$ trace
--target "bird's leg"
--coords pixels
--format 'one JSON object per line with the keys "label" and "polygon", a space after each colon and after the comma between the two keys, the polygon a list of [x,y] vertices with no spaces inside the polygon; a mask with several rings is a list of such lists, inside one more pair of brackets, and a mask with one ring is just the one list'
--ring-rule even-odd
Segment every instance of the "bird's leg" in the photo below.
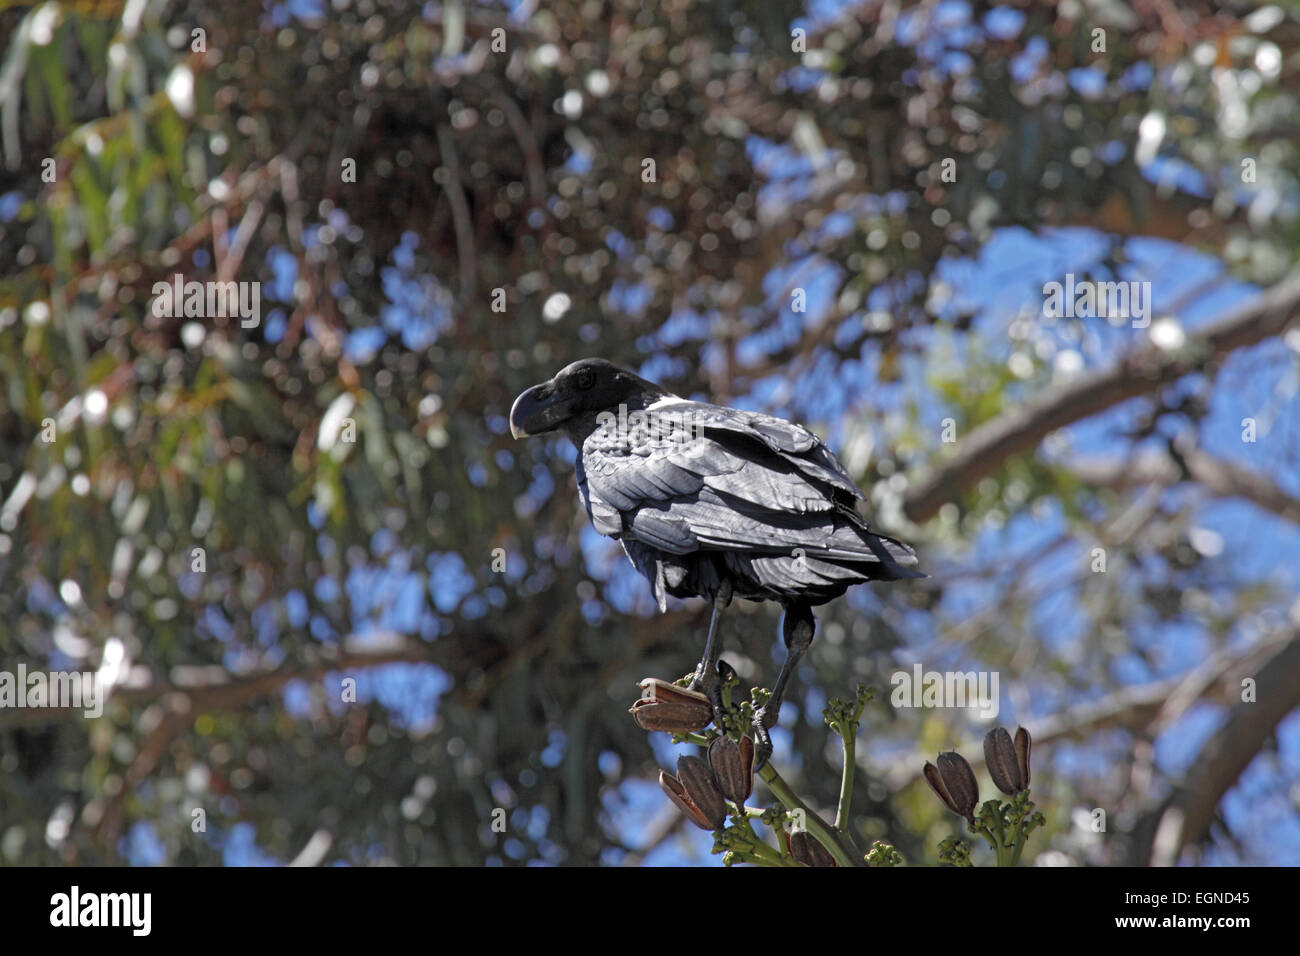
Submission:
{"label": "bird's leg", "polygon": [[721,612],[730,602],[732,595],[732,584],[724,578],[713,598],[713,609],[703,657],[697,666],[696,672],[688,688],[704,693],[708,697],[713,708],[715,726],[720,733],[725,732],[723,717],[725,712],[722,704],[721,683],[717,667],[723,644],[718,628]]}
{"label": "bird's leg", "polygon": [[800,602],[787,606],[782,623],[783,640],[787,649],[787,655],[767,703],[755,712],[753,722],[755,738],[755,770],[762,769],[773,751],[768,729],[776,724],[787,683],[813,639],[815,628],[815,620],[810,605]]}

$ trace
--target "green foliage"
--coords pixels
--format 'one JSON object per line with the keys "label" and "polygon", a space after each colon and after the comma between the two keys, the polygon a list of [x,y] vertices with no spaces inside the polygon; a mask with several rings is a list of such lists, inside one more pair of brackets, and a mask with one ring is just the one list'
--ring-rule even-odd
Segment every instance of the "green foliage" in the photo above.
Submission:
{"label": "green foliage", "polygon": [[[591,353],[631,365],[657,356],[667,385],[727,400],[770,376],[845,377],[856,388],[842,417],[876,453],[856,470],[877,503],[896,477],[944,460],[934,421],[951,414],[962,435],[1051,384],[1046,365],[1015,376],[1002,346],[971,333],[971,317],[930,297],[941,263],[977,253],[998,227],[1093,226],[1116,238],[1149,234],[1211,249],[1244,277],[1267,283],[1294,267],[1297,225],[1281,211],[1248,215],[1232,174],[1250,152],[1278,195],[1294,193],[1300,162],[1288,124],[1297,104],[1291,72],[1238,88],[1249,104],[1245,129],[1224,131],[1212,66],[1186,54],[1197,34],[1164,48],[1156,23],[1110,24],[1106,56],[1090,52],[1091,7],[1072,22],[1051,5],[1031,6],[1019,38],[986,38],[966,74],[947,72],[909,43],[854,18],[810,29],[811,58],[792,52],[789,29],[804,7],[791,3],[648,5],[622,0],[543,3],[517,21],[497,5],[348,0],[310,24],[258,1],[145,3],[139,21],[125,22],[121,3],[1,4],[0,197],[15,196],[0,241],[0,663],[96,670],[109,647],[123,647],[127,670],[101,719],[0,711],[0,861],[106,864],[140,856],[137,827],[145,827],[169,863],[219,863],[247,824],[260,852],[288,861],[321,829],[331,835],[330,859],[358,863],[609,862],[640,851],[621,824],[630,789],[656,764],[622,697],[643,672],[678,673],[696,658],[702,617],[692,605],[658,618],[605,582],[620,555],[583,546],[570,468],[553,442],[512,443],[503,424],[514,395],[564,363]],[[895,647],[966,629],[955,646],[1089,691],[1112,684],[1107,634],[1219,579],[1200,561],[1167,579],[1090,578],[1079,589],[1088,655],[1027,660],[1022,649],[1047,630],[1012,579],[983,620],[943,608],[944,582],[827,607],[809,663],[811,696],[789,702],[795,783],[811,806],[836,806],[841,768],[816,713],[826,694],[888,679]],[[963,541],[1045,503],[1060,508],[1078,535],[1126,506],[1043,457],[1022,454],[955,498],[960,518],[917,529],[935,567],[964,560]],[[862,755],[877,785],[853,805],[853,826],[873,865],[932,859],[936,818],[894,748]],[[261,323],[154,315],[154,286],[184,278],[261,283]],[[1135,164],[1139,125],[1153,110],[1171,118],[1165,144],[1209,179],[1213,205],[1146,180]],[[839,271],[829,314],[791,318],[785,268],[814,250]],[[772,609],[742,609],[727,619],[728,638],[761,673],[776,626]],[[1158,536],[1115,543],[1113,560],[1173,557],[1192,519],[1178,511],[1152,516]],[[866,739],[916,745],[932,717],[871,708],[855,710]],[[1209,641],[1224,641],[1235,616],[1280,605],[1274,589],[1229,588],[1232,606],[1209,617]],[[1246,76],[1263,43],[1278,43],[1289,72],[1298,42],[1285,25],[1274,39],[1239,31],[1224,54]],[[1014,79],[1007,64],[1032,36],[1049,47],[1030,79]],[[1052,79],[1086,67],[1104,72],[1105,91],[1090,98]],[[788,177],[757,154],[762,143],[811,172],[777,202]],[[330,410],[346,408],[357,440],[321,441]],[[444,560],[464,569],[465,593],[436,598]],[[674,338],[662,324],[691,309],[706,331]],[[1122,82],[1145,62],[1161,71],[1148,92]],[[1184,18],[1188,31],[1210,31],[1218,20],[1203,9]],[[1043,837],[1073,853],[1059,812]],[[417,623],[385,617],[402,599],[418,606]],[[822,227],[863,200],[843,236]],[[572,306],[552,322],[542,311],[561,292]],[[360,702],[343,702],[344,678],[364,684]],[[361,349],[353,335],[379,326],[379,345]],[[827,78],[805,88],[794,69],[824,70]],[[934,352],[927,330],[941,331],[954,351]],[[878,369],[879,392],[862,387],[862,367]],[[920,368],[924,393],[903,384],[907,368]],[[1100,158],[1099,143],[1122,144],[1120,158]],[[206,52],[191,49],[192,29],[206,30]],[[886,320],[865,299],[887,292]]]}

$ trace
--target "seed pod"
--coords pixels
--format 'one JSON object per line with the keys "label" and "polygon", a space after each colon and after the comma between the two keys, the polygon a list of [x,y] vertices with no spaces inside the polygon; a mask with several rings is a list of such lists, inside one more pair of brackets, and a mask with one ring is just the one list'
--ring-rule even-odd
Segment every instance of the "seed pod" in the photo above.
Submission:
{"label": "seed pod", "polygon": [[985,737],[983,746],[987,766],[993,781],[999,790],[1008,795],[1013,795],[1025,789],[1027,782],[1018,757],[1016,745],[1007,731],[1001,727],[994,727]]}
{"label": "seed pod", "polygon": [[659,774],[659,784],[669,798],[688,820],[702,829],[713,830],[714,828],[699,808],[694,803],[679,780],[662,769]]}
{"label": "seed pod", "polygon": [[804,865],[812,867],[832,867],[837,865],[833,857],[820,842],[805,830],[797,829],[790,832],[789,843],[791,854],[795,861]]}
{"label": "seed pod", "polygon": [[704,817],[711,825],[711,829],[720,829],[726,823],[727,811],[723,795],[707,763],[701,757],[685,755],[678,758],[677,777],[687,794]]}
{"label": "seed pod", "polygon": [[924,775],[929,785],[951,811],[973,822],[975,806],[978,802],[978,788],[972,768],[963,757],[955,752],[946,752],[939,755],[936,766],[927,762],[924,769]]}
{"label": "seed pod", "polygon": [[752,791],[752,780],[754,760],[754,745],[751,737],[743,736],[739,744],[724,735],[713,741],[708,750],[708,761],[719,789],[725,797],[741,806]]}
{"label": "seed pod", "polygon": [[687,795],[709,825],[709,829],[717,830],[725,825],[727,814],[725,802],[707,763],[697,756],[684,755],[678,759],[677,776]]}
{"label": "seed pod", "polygon": [[1029,787],[1031,778],[1030,767],[1030,754],[1032,741],[1029,732],[1023,727],[1018,727],[1014,742],[1018,766],[1022,775],[1025,789]]}
{"label": "seed pod", "polygon": [[634,702],[629,711],[643,730],[675,733],[687,733],[700,731],[709,725],[713,720],[712,706],[705,695],[656,678],[647,678],[638,684],[643,688],[643,696]]}
{"label": "seed pod", "polygon": [[922,771],[926,781],[934,792],[951,812],[960,814],[959,810],[947,791],[937,768],[934,764],[927,761]]}

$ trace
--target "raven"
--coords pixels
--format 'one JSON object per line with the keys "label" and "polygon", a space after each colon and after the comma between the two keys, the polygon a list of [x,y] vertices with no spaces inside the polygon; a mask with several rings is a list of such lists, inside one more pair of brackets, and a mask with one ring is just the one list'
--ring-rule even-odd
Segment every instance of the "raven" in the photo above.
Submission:
{"label": "raven", "polygon": [[714,605],[705,650],[690,686],[710,697],[718,729],[722,731],[720,682],[717,666],[722,647],[717,631],[719,615],[733,597],[778,601],[784,608],[782,632],[788,654],[767,703],[755,716],[756,766],[763,766],[772,751],[768,729],[775,723],[789,677],[812,640],[816,623],[811,609],[843,594],[849,586],[866,581],[921,577],[913,550],[895,539],[871,532],[855,503],[864,496],[834,455],[807,429],[772,416],[682,399],[648,380],[599,358],[572,362],[549,380],[520,393],[510,411],[510,428],[515,439],[559,430],[578,447],[577,479],[580,496],[597,532],[619,540],[632,564],[648,580],[662,612],[668,596],[705,598]]}

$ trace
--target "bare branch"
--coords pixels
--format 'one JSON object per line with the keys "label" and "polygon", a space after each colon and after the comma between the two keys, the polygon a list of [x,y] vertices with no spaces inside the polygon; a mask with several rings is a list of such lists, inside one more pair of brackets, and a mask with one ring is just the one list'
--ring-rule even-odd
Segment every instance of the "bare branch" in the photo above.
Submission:
{"label": "bare branch", "polygon": [[934,516],[942,506],[1013,457],[1034,450],[1048,434],[1132,398],[1145,395],[1234,351],[1278,335],[1300,317],[1300,272],[1294,272],[1275,286],[1188,337],[1183,347],[1167,351],[1150,344],[1137,347],[1113,367],[1093,372],[1065,385],[1043,391],[972,431],[949,459],[910,485],[904,497],[904,510],[910,519],[921,524]]}
{"label": "bare branch", "polygon": [[[393,663],[420,663],[431,661],[432,649],[421,641],[390,632],[377,632],[361,637],[354,635],[344,641],[341,650],[322,646],[313,658],[246,675],[237,675],[218,665],[172,668],[167,679],[145,672],[142,679],[137,677],[142,668],[133,669],[129,685],[113,687],[107,704],[134,708],[161,700],[171,701],[169,712],[197,715],[209,711],[228,711],[244,706],[259,698],[279,692],[285,685],[294,680],[320,680],[327,672],[343,670],[357,671]],[[0,728],[19,725],[34,725],[83,715],[82,707],[41,707],[37,708],[7,708],[0,716]]]}
{"label": "bare branch", "polygon": [[[1198,701],[1230,703],[1240,700],[1240,678],[1260,674],[1260,697],[1263,701],[1263,673],[1290,648],[1300,647],[1300,633],[1283,631],[1262,641],[1248,651],[1222,649],[1191,672],[1153,683],[1125,688],[1092,703],[1075,706],[1056,716],[1029,724],[1036,752],[1053,741],[1065,739],[1084,739],[1102,730],[1123,729],[1146,734],[1157,732],[1172,722]],[[921,768],[928,757],[919,753],[892,764],[893,770],[885,774],[885,784],[895,791],[921,779]],[[978,738],[957,747],[977,770],[983,764],[982,747]],[[1296,682],[1293,696],[1298,699],[1286,709],[1300,704],[1300,682]]]}
{"label": "bare branch", "polygon": [[[1179,450],[1187,466],[1187,477],[1219,497],[1239,497],[1290,522],[1300,523],[1300,501],[1293,497],[1266,476],[1210,455],[1198,449]],[[1126,490],[1151,484],[1172,485],[1184,479],[1183,473],[1172,458],[1159,452],[1148,452],[1125,460],[1113,459],[1081,458],[1067,460],[1063,464],[1084,483],[1091,486]]]}
{"label": "bare branch", "polygon": [[463,306],[474,298],[478,266],[469,206],[461,180],[459,161],[451,131],[444,123],[437,127],[437,137],[442,163],[447,172],[447,181],[444,185],[444,191],[452,209],[458,252],[460,282],[459,303]]}
{"label": "bare branch", "polygon": [[1211,737],[1191,764],[1186,776],[1165,801],[1144,815],[1136,826],[1129,861],[1131,865],[1175,865],[1185,847],[1205,840],[1222,797],[1235,783],[1275,731],[1282,719],[1300,704],[1300,681],[1295,679],[1300,670],[1300,630],[1252,675],[1255,680],[1255,696],[1249,701],[1240,700],[1241,689],[1222,729]]}

